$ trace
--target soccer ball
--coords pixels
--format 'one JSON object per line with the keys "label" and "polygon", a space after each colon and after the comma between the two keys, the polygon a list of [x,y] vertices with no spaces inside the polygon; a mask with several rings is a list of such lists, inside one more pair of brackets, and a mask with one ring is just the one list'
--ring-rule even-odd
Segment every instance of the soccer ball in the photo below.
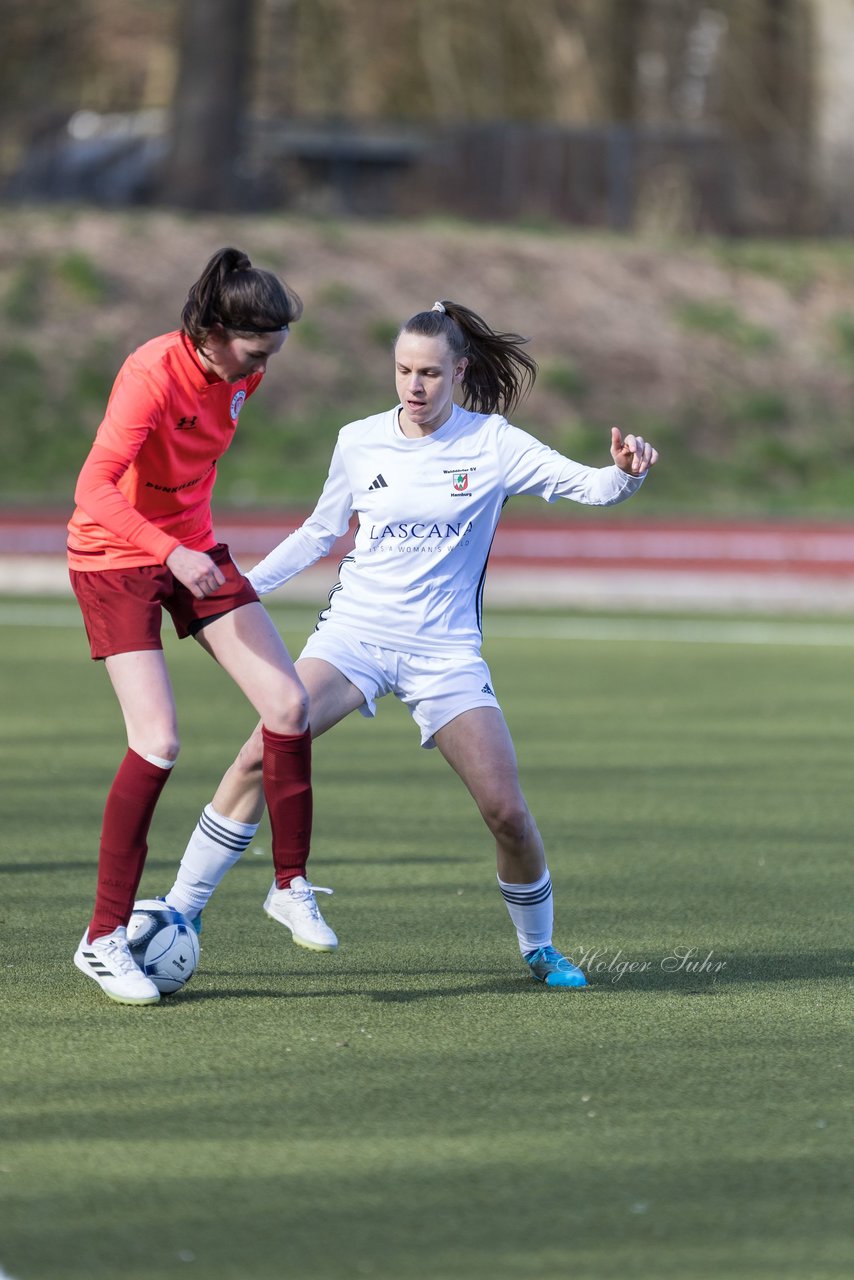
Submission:
{"label": "soccer ball", "polygon": [[184,915],[159,899],[136,901],[127,928],[128,943],[133,958],[162,994],[171,994],[181,990],[195,972],[199,957],[199,941],[195,931]]}

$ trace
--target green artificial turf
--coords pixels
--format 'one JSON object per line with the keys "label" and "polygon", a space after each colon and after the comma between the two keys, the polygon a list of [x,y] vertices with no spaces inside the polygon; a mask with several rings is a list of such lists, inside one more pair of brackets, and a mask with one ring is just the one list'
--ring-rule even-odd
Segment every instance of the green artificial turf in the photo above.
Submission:
{"label": "green artificial turf", "polygon": [[[546,842],[556,894],[556,942],[592,972],[587,992],[548,991],[528,979],[496,886],[491,843],[466,793],[436,752],[423,752],[407,712],[386,698],[374,723],[355,716],[315,745],[316,827],[311,877],[336,892],[319,903],[343,942],[334,956],[300,950],[259,909],[272,875],[265,827],[205,913],[201,969],[181,995],[142,1010],[113,1005],[70,962],[91,905],[101,805],[124,738],[102,667],[90,662],[73,604],[0,604],[3,799],[2,842],[2,1102],[0,1266],[17,1280],[280,1280],[547,1280],[838,1278],[849,1275],[851,1016],[849,976],[852,719],[850,624],[766,623],[766,642],[744,641],[724,622],[681,624],[582,619],[573,640],[570,620],[494,614],[485,651],[517,745],[525,790]],[[223,676],[194,646],[167,641],[182,721],[184,751],[155,818],[142,894],[165,893],[193,822],[255,718]],[[293,649],[312,625],[303,611],[275,614]]]}

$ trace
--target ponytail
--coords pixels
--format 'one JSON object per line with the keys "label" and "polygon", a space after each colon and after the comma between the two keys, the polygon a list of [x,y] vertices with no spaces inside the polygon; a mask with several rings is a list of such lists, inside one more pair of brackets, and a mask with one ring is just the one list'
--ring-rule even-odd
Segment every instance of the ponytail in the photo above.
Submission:
{"label": "ponytail", "polygon": [[247,255],[234,248],[227,247],[220,250],[211,257],[200,277],[190,289],[182,314],[182,330],[198,350],[203,347],[212,329],[220,328],[235,334],[254,334],[284,330],[302,315],[303,303],[293,290],[271,272],[253,267]]}
{"label": "ponytail", "polygon": [[400,333],[412,333],[427,336],[444,336],[455,359],[467,358],[468,362],[462,380],[462,404],[475,412],[489,414],[499,411],[505,415],[527,395],[534,383],[537,373],[537,362],[521,349],[529,340],[517,334],[495,332],[476,312],[458,303],[443,301],[435,304],[432,310],[417,313],[401,328]]}

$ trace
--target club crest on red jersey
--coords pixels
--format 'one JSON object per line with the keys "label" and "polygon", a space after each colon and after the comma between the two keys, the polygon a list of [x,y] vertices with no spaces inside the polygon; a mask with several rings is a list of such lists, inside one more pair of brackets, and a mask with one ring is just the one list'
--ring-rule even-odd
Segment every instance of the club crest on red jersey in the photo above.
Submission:
{"label": "club crest on red jersey", "polygon": [[243,389],[236,391],[231,401],[230,410],[230,416],[232,421],[236,421],[246,398],[246,391]]}

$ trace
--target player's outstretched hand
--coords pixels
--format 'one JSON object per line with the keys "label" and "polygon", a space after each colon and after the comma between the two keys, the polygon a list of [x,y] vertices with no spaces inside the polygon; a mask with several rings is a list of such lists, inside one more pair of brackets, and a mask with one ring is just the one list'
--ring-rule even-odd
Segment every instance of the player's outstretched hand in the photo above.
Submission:
{"label": "player's outstretched hand", "polygon": [[619,428],[611,428],[611,447],[610,451],[616,465],[625,472],[636,476],[644,475],[658,460],[658,452],[650,443],[641,437],[630,434],[623,439]]}
{"label": "player's outstretched hand", "polygon": [[166,558],[166,565],[177,579],[198,599],[202,599],[215,593],[217,589],[225,583],[225,575],[207,554],[179,546]]}

